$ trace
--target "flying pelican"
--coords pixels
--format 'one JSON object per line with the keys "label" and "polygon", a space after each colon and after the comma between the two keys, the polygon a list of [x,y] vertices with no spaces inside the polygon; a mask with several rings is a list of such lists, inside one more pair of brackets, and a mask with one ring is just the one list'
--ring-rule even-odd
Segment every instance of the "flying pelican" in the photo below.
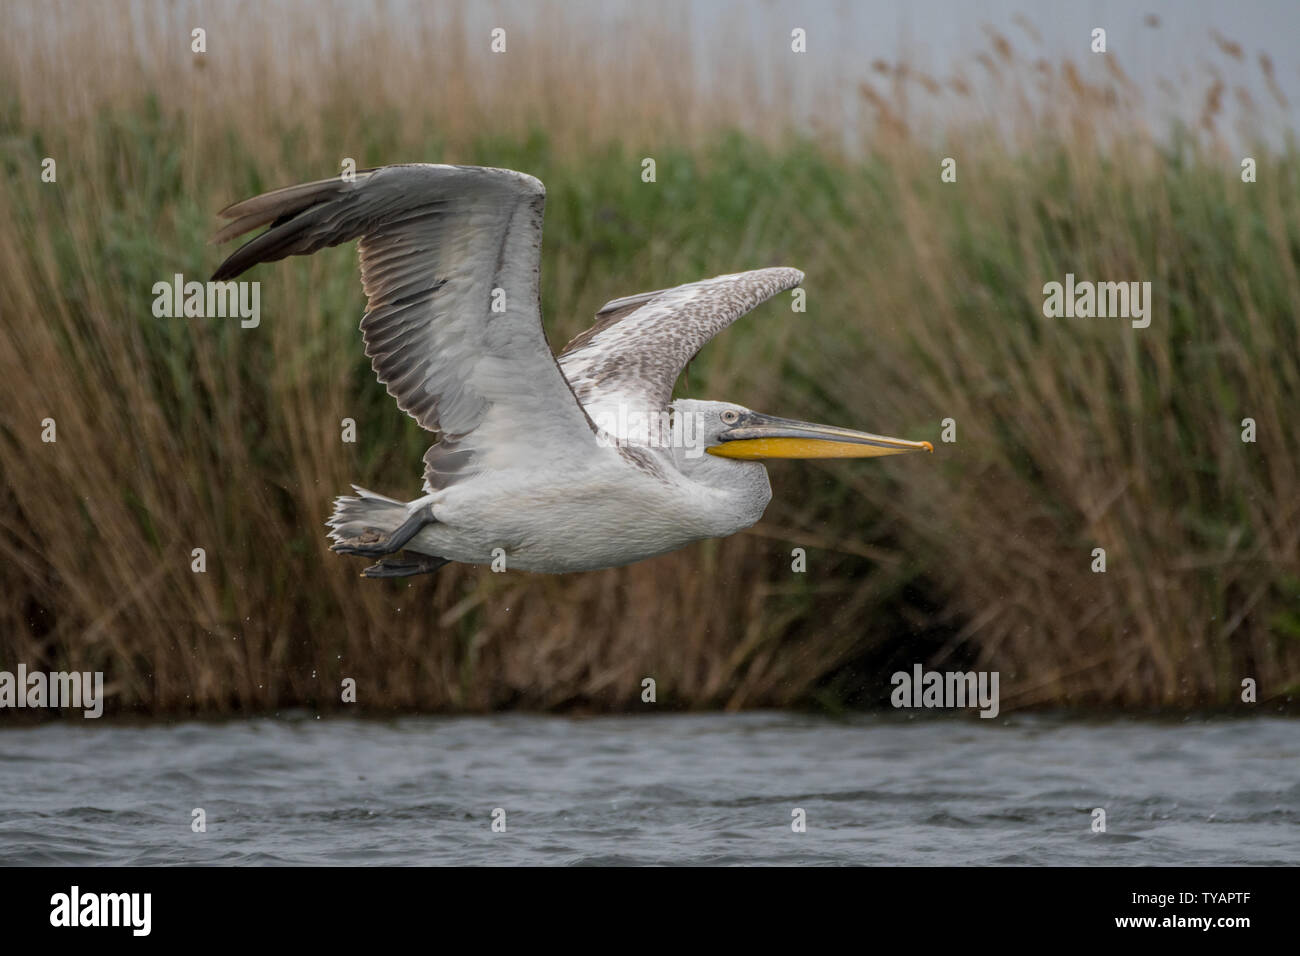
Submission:
{"label": "flying pelican", "polygon": [[369,306],[359,325],[374,371],[401,409],[440,438],[425,454],[424,495],[406,503],[354,486],[355,496],[338,497],[328,525],[334,551],[380,559],[361,573],[383,579],[431,572],[451,561],[482,565],[503,557],[508,568],[557,574],[619,566],[670,552],[697,540],[733,534],[758,522],[772,496],[764,459],[873,457],[933,448],[930,444],[769,416],[726,401],[670,400],[677,376],[706,342],[741,316],[804,279],[795,268],[764,268],[612,300],[597,313],[595,325],[575,338],[556,359],[548,346],[540,317],[539,274],[545,187],[531,176],[507,169],[406,163],[277,190],[231,205],[220,214],[231,221],[212,239],[215,244],[270,226],[227,257],[212,280],[230,280],[253,266],[359,239],[360,272]]}

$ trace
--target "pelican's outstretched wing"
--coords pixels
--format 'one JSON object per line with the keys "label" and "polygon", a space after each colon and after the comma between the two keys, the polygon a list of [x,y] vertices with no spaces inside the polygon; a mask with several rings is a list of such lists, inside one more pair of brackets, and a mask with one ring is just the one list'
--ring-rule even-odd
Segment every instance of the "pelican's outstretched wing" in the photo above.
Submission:
{"label": "pelican's outstretched wing", "polygon": [[672,288],[613,300],[598,311],[596,324],[572,340],[559,356],[560,367],[585,409],[603,420],[620,406],[640,414],[654,413],[668,407],[675,381],[688,363],[710,339],[745,314],[778,293],[800,285],[804,273],[792,268],[770,268],[717,277]]}
{"label": "pelican's outstretched wing", "polygon": [[233,278],[252,266],[359,239],[361,275],[369,306],[361,322],[366,352],[380,381],[403,409],[425,428],[444,435],[426,456],[426,482],[440,488],[471,470],[511,467],[573,452],[575,444],[596,445],[594,429],[557,365],[542,329],[539,300],[539,270],[545,188],[531,176],[503,169],[413,164],[358,172],[352,182],[337,178],[273,191],[230,206],[220,214],[231,221],[213,240],[220,243],[269,223],[270,228],[234,252],[214,273],[214,281]]}

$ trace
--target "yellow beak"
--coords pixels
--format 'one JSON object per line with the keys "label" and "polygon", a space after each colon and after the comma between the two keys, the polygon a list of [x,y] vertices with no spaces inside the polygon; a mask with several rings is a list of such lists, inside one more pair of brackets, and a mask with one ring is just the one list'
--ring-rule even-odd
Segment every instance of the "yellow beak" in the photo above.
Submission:
{"label": "yellow beak", "polygon": [[757,413],[749,413],[736,422],[736,426],[720,435],[718,444],[707,447],[708,452],[716,456],[749,460],[776,459],[864,458],[893,455],[922,450],[933,452],[933,447],[929,441],[911,441],[829,426],[778,418]]}

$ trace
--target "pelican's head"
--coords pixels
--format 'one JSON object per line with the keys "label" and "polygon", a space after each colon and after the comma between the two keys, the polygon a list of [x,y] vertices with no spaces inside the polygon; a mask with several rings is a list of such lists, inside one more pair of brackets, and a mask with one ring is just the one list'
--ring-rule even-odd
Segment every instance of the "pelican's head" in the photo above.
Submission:
{"label": "pelican's head", "polygon": [[[724,458],[751,460],[786,458],[860,458],[892,455],[921,450],[934,451],[929,441],[912,441],[831,426],[805,422],[766,415],[733,403],[680,400],[673,404],[674,417],[681,420],[679,427],[693,427],[700,443],[708,454]],[[696,417],[689,426],[683,417]]]}

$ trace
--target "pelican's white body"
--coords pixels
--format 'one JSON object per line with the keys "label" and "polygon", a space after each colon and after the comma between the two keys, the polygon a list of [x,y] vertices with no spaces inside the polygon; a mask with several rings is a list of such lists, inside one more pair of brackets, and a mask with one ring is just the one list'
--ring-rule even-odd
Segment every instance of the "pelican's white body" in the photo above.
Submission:
{"label": "pelican's white body", "polygon": [[[405,549],[469,564],[496,564],[507,569],[556,573],[583,571],[623,565],[670,552],[697,540],[730,535],[753,525],[761,518],[772,496],[767,471],[760,463],[722,459],[706,454],[689,459],[679,451],[644,449],[662,465],[660,474],[652,474],[631,463],[616,447],[597,447],[590,455],[568,464],[561,478],[549,470],[528,467],[526,463],[454,484],[407,505],[406,512],[430,503],[437,523],[425,526],[407,545]],[[394,512],[386,527],[396,527],[405,515]]]}

